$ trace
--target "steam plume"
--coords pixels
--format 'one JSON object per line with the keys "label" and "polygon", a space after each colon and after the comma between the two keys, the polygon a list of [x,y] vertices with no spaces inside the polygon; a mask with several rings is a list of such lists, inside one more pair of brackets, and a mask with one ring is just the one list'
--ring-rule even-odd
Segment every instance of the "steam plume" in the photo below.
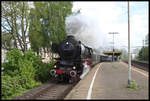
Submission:
{"label": "steam plume", "polygon": [[66,31],[68,35],[73,35],[76,39],[81,41],[84,44],[92,48],[97,51],[100,51],[100,47],[102,49],[104,45],[105,39],[105,37],[100,28],[100,27],[99,23],[96,22],[98,21],[90,16],[86,16],[81,14],[75,14],[68,16],[66,19]]}

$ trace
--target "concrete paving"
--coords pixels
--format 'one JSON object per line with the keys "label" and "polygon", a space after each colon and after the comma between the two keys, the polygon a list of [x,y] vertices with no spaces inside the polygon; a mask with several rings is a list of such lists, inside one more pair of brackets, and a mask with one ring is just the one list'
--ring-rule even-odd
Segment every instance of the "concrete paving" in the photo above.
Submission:
{"label": "concrete paving", "polygon": [[91,99],[148,99],[149,97],[149,83],[148,81],[149,77],[147,72],[133,68],[131,71],[131,79],[135,81],[138,86],[138,88],[136,89],[131,89],[127,88],[128,74],[128,65],[122,62],[106,62],[96,65],[88,74],[88,75],[83,78],[73,89],[66,97],[65,99],[87,99],[87,97],[90,85],[91,85],[91,80],[92,82],[94,74],[96,71],[98,67],[99,69],[97,72],[97,74],[92,88]]}

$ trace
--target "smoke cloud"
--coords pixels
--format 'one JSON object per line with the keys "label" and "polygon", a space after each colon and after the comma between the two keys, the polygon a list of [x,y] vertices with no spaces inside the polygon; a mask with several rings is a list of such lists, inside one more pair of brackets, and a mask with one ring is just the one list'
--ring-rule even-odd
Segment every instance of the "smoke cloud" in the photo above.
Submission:
{"label": "smoke cloud", "polygon": [[93,18],[95,17],[90,16],[87,16],[82,14],[73,14],[69,16],[66,19],[66,31],[68,35],[73,35],[76,39],[81,41],[81,42],[87,46],[88,46],[94,49],[95,51],[100,52],[104,47],[105,46],[107,45],[106,38],[104,34],[101,30],[100,24],[96,21],[98,20]]}

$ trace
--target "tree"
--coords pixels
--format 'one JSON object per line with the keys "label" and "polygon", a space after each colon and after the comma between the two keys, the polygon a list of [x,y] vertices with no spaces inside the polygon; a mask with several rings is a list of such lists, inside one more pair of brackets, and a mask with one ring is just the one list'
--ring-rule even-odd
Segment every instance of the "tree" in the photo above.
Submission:
{"label": "tree", "polygon": [[43,49],[46,53],[46,51],[50,51],[51,44],[49,43],[54,42],[58,43],[65,38],[66,38],[65,21],[66,16],[67,16],[72,13],[72,3],[70,2],[34,2],[34,9],[33,7],[30,11],[30,19],[29,34],[29,38],[31,43],[31,47],[35,52],[39,53],[40,49]]}
{"label": "tree", "polygon": [[[14,2],[11,1],[7,2],[2,2],[2,46],[3,48],[8,50],[8,49],[10,50],[14,48],[17,48],[24,52],[25,51],[27,50],[27,45],[29,42],[27,41],[28,35],[27,31],[29,26],[29,20],[28,22],[29,12],[29,8],[27,2]],[[8,44],[13,44],[11,45],[5,46]],[[8,36],[8,40],[7,38]]]}
{"label": "tree", "polygon": [[145,37],[145,45],[149,45],[149,35],[148,33]]}
{"label": "tree", "polygon": [[148,61],[149,59],[149,36],[148,38],[149,34],[148,33],[145,37],[145,45],[147,46],[143,46],[139,52],[138,57],[139,61],[140,60]]}
{"label": "tree", "polygon": [[142,47],[139,53],[138,58],[140,60],[148,61],[149,59],[149,49],[146,45],[145,47]]}
{"label": "tree", "polygon": [[13,43],[12,45],[13,42],[12,37],[9,33],[5,33],[5,35],[3,32],[2,39],[2,48],[7,50],[11,50],[13,47]]}

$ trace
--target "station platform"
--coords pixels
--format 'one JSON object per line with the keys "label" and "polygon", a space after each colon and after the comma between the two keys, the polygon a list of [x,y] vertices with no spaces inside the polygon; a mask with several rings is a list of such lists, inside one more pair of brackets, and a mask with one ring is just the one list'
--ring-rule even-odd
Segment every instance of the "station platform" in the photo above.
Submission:
{"label": "station platform", "polygon": [[80,81],[65,98],[66,99],[111,99],[109,100],[114,99],[148,99],[149,97],[149,93],[148,95],[149,89],[149,79],[148,72],[145,71],[134,67],[132,65],[131,74],[131,78],[133,81],[134,79],[136,83],[138,88],[136,89],[131,89],[127,88],[128,82],[128,64],[121,62],[104,62],[98,64],[94,67],[91,70],[85,77],[81,80]]}

